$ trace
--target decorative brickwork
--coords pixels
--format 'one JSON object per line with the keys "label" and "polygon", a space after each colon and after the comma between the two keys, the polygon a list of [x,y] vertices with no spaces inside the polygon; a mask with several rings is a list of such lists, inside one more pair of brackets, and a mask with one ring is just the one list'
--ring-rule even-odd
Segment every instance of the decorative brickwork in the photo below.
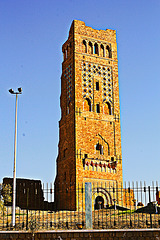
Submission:
{"label": "decorative brickwork", "polygon": [[[59,202],[58,205],[60,209],[70,209],[75,210],[84,206],[83,199],[83,192],[81,195],[82,202],[77,203],[76,196],[76,189],[86,182],[90,182],[94,185],[98,184],[100,191],[93,196],[94,205],[97,198],[102,196],[105,204],[112,204],[114,197],[120,205],[122,202],[122,194],[115,193],[115,196],[108,197],[108,193],[103,188],[115,186],[115,189],[123,186],[122,169],[121,137],[120,124],[120,113],[119,94],[118,71],[117,49],[116,36],[116,31],[108,29],[104,30],[96,30],[86,26],[83,21],[74,20],[71,26],[68,39],[63,45],[62,50],[64,58],[62,65],[61,88],[61,97],[60,99],[62,116],[59,125],[59,151],[57,159],[57,173],[55,183],[55,202]],[[72,201],[68,206],[65,202],[68,193],[72,193]],[[63,191],[58,189],[63,185]]]}

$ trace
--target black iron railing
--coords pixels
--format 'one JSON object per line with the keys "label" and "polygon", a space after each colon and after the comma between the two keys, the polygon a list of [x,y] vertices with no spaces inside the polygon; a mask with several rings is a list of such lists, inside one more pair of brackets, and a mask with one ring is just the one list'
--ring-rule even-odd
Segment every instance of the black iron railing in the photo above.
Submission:
{"label": "black iron railing", "polygon": [[[0,199],[0,230],[10,230],[14,229],[18,230],[39,230],[44,229],[48,230],[61,229],[86,229],[86,205],[88,204],[85,199],[86,195],[85,188],[85,184],[67,183],[60,183],[55,186],[52,184],[41,184],[41,182],[30,182],[30,184],[24,184],[23,182],[17,181],[16,204],[16,224],[14,228],[11,226],[12,214],[12,185],[8,183],[1,184]],[[89,216],[93,229],[129,228],[159,228],[160,224],[160,209],[159,188],[158,183],[153,183],[149,186],[141,182],[119,184],[115,182],[93,182],[91,190],[91,206],[92,212],[90,216]]]}

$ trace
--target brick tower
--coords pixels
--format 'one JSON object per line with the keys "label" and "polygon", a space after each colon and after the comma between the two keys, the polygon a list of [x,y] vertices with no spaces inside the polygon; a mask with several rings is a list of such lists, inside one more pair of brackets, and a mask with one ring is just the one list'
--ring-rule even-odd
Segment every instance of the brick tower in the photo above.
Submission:
{"label": "brick tower", "polygon": [[[60,205],[56,208],[65,209],[76,209],[78,203],[76,191],[79,185],[90,181],[93,185],[99,184],[99,191],[94,194],[93,200],[95,206],[98,199],[102,201],[104,205],[112,204],[113,196],[106,191],[106,187],[119,186],[123,184],[122,171],[121,138],[120,123],[119,87],[118,78],[118,65],[117,54],[116,31],[108,29],[104,30],[96,30],[87,26],[82,21],[74,20],[71,26],[68,39],[62,46],[63,57],[61,83],[61,95],[60,100],[62,116],[59,125],[59,151],[57,159],[57,173],[55,183],[55,202]],[[66,202],[68,192],[72,192],[72,201],[69,206]],[[120,205],[121,197],[116,197],[117,201]]]}

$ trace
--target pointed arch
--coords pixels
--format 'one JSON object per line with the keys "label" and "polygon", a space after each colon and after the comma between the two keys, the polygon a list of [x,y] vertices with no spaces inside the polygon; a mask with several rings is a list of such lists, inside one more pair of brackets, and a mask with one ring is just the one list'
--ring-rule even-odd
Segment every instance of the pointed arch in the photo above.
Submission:
{"label": "pointed arch", "polygon": [[88,47],[88,52],[89,54],[93,54],[93,47],[92,42],[89,42]]}
{"label": "pointed arch", "polygon": [[94,45],[94,54],[95,54],[99,55],[98,46],[98,44],[96,42]]}
{"label": "pointed arch", "polygon": [[91,102],[89,98],[86,98],[84,102],[84,111],[91,111]]}
{"label": "pointed arch", "polygon": [[85,40],[83,40],[83,51],[82,49],[83,53],[87,53],[87,44]]}
{"label": "pointed arch", "polygon": [[101,44],[100,47],[100,55],[101,57],[105,57],[104,48],[103,44]]}
{"label": "pointed arch", "polygon": [[107,44],[106,51],[106,56],[107,58],[111,58],[112,57],[111,50],[110,46],[108,45]]}
{"label": "pointed arch", "polygon": [[108,102],[107,101],[104,105],[104,114],[112,115],[112,113],[111,104]]}
{"label": "pointed arch", "polygon": [[106,207],[109,205],[112,205],[113,204],[113,200],[111,195],[109,191],[108,192],[105,188],[101,187],[96,187],[98,188],[94,188],[93,191],[93,198],[94,204],[95,202],[94,208],[97,209],[96,201],[97,197],[100,197],[100,195],[103,199],[103,205],[101,206]]}

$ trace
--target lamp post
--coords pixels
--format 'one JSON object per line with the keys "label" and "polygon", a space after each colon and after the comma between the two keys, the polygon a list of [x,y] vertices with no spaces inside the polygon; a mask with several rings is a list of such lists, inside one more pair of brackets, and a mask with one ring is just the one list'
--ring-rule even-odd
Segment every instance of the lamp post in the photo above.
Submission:
{"label": "lamp post", "polygon": [[22,94],[22,88],[18,88],[18,92],[15,92],[13,89],[9,89],[9,92],[12,94],[16,95],[16,99],[15,114],[15,127],[14,144],[14,159],[13,176],[13,198],[12,202],[13,200],[12,211],[12,225],[14,228],[15,224],[15,217],[16,201],[16,154],[17,138],[17,107],[18,95],[21,94]]}

